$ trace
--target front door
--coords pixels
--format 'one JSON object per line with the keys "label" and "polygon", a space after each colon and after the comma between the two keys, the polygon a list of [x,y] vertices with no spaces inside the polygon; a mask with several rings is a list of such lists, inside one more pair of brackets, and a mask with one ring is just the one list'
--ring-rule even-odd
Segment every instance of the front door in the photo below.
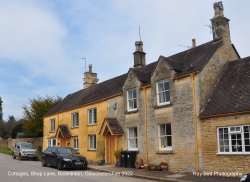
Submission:
{"label": "front door", "polygon": [[65,147],[66,147],[66,140],[65,139],[61,139],[60,146]]}
{"label": "front door", "polygon": [[113,164],[115,163],[115,156],[114,158],[115,146],[114,137],[111,135],[107,135],[105,136],[106,144],[105,142],[106,146],[105,148],[106,152],[106,163]]}

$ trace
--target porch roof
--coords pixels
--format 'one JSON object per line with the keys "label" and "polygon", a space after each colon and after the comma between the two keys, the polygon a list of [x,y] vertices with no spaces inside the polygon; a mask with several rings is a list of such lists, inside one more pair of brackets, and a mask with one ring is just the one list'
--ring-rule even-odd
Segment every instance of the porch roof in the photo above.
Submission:
{"label": "porch roof", "polygon": [[104,120],[99,132],[99,134],[103,136],[103,134],[104,136],[106,132],[104,132],[108,130],[109,131],[111,135],[123,135],[124,132],[121,126],[116,118],[110,118],[106,117]]}
{"label": "porch roof", "polygon": [[55,136],[58,137],[59,135],[60,133],[62,137],[63,138],[70,138],[71,136],[70,132],[69,131],[67,126],[65,125],[59,125],[57,129],[56,134]]}

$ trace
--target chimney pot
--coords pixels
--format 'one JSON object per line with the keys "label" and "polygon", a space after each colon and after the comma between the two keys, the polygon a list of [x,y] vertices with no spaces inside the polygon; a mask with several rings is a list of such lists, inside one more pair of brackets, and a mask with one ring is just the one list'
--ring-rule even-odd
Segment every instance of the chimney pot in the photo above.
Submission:
{"label": "chimney pot", "polygon": [[192,40],[192,48],[196,47],[196,39],[194,37]]}
{"label": "chimney pot", "polygon": [[89,72],[92,73],[92,64],[89,64]]}

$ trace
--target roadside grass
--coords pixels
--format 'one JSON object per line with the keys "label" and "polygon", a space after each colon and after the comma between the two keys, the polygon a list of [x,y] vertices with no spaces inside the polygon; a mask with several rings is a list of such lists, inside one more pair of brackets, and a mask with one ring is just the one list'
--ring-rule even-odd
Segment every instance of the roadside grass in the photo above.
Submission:
{"label": "roadside grass", "polygon": [[6,148],[0,148],[0,153],[3,153],[8,155],[12,155],[13,153],[14,152],[10,149]]}

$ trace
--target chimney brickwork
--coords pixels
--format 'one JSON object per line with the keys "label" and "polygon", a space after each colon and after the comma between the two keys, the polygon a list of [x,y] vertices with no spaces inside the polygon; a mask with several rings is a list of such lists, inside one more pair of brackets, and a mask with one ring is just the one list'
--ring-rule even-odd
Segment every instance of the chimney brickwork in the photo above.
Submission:
{"label": "chimney brickwork", "polygon": [[84,73],[84,76],[83,81],[84,79],[83,88],[85,89],[93,85],[97,84],[98,80],[97,75],[97,73],[93,73],[92,70],[92,64],[89,64],[89,71],[88,71]]}

